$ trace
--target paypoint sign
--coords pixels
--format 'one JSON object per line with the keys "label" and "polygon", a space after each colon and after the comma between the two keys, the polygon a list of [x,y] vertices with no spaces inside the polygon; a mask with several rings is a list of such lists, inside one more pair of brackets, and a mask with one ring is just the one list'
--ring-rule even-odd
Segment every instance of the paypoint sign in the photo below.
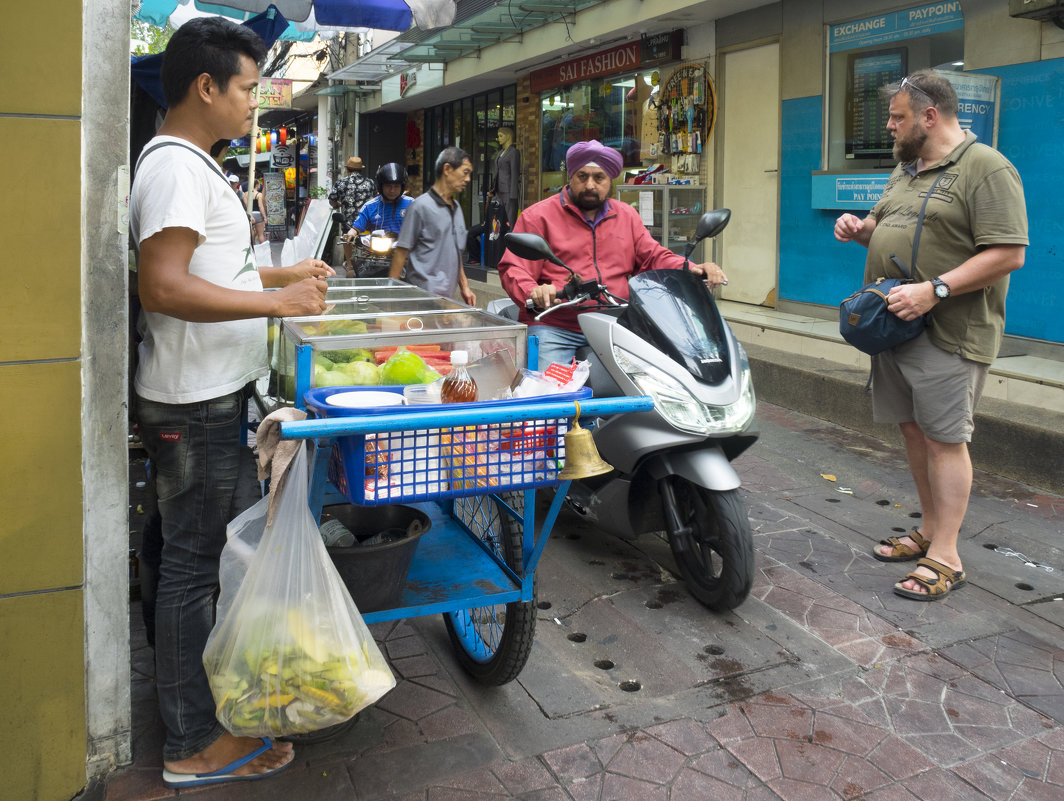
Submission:
{"label": "paypoint sign", "polygon": [[963,18],[960,0],[940,2],[873,17],[832,25],[830,33],[830,52],[837,52],[900,40],[925,36],[963,28]]}

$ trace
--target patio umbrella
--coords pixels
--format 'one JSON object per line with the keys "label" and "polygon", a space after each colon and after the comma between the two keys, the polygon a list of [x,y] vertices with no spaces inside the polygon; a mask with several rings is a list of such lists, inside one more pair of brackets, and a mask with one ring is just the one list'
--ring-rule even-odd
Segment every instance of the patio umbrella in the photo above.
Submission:
{"label": "patio umbrella", "polygon": [[[131,57],[131,78],[145,90],[158,105],[165,109],[167,105],[162,88],[160,75],[163,53]],[[271,6],[272,12],[268,9],[246,20],[242,24],[254,30],[263,40],[267,48],[271,47],[281,36],[288,27],[288,20]],[[176,6],[178,0],[162,0],[172,3]],[[162,25],[166,25],[165,18]]]}

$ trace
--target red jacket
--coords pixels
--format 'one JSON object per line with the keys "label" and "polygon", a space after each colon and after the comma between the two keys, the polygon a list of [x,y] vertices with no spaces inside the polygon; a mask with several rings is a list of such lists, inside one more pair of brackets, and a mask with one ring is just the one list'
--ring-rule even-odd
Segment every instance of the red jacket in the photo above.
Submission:
{"label": "red jacket", "polygon": [[[562,191],[525,209],[518,218],[514,231],[535,233],[545,238],[556,255],[584,279],[596,278],[619,298],[628,298],[627,278],[643,270],[682,267],[683,257],[666,249],[652,237],[634,208],[611,197],[594,224],[588,221],[581,210],[572,203],[566,186]],[[523,306],[535,285],[551,283],[560,290],[569,276],[565,270],[544,260],[528,261],[517,257],[507,249],[498,265],[502,286],[520,308],[520,321],[529,325],[536,325]],[[576,307],[553,313],[539,323],[580,332]],[[596,305],[592,301],[584,311],[591,310]]]}

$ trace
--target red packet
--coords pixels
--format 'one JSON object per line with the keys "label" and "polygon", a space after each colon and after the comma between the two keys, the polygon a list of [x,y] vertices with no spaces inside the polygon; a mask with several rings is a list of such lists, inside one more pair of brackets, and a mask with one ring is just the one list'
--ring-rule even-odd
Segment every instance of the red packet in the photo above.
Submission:
{"label": "red packet", "polygon": [[544,371],[544,375],[553,380],[560,386],[564,386],[569,383],[572,379],[576,369],[576,361],[574,357],[573,362],[567,366],[557,363],[553,363]]}

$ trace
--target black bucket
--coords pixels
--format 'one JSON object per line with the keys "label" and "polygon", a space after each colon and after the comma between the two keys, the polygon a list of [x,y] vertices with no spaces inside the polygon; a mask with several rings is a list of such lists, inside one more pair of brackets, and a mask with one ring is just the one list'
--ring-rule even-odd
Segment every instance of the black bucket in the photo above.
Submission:
{"label": "black bucket", "polygon": [[359,610],[363,612],[373,612],[398,606],[420,538],[430,527],[430,517],[415,508],[401,505],[372,507],[364,507],[346,503],[323,507],[322,522],[332,518],[343,524],[360,543],[383,534],[381,544],[359,544],[349,547],[328,547],[327,551]]}

